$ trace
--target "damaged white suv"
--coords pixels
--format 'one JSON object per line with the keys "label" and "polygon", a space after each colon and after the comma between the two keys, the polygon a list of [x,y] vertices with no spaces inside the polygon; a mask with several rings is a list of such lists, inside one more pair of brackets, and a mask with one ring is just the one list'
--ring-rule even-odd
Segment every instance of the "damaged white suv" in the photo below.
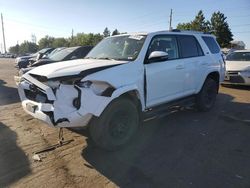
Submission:
{"label": "damaged white suv", "polygon": [[198,108],[203,111],[209,110],[213,105],[218,92],[219,84],[224,79],[225,64],[218,45],[213,35],[196,32],[180,31],[176,30],[147,33],[126,34],[105,38],[83,59],[46,65],[36,68],[23,75],[18,84],[18,89],[24,111],[54,127],[79,127],[88,125],[91,137],[97,145],[105,149],[112,150],[126,143],[135,133],[142,119],[161,114],[171,104],[176,104],[180,101],[189,99],[195,101]]}

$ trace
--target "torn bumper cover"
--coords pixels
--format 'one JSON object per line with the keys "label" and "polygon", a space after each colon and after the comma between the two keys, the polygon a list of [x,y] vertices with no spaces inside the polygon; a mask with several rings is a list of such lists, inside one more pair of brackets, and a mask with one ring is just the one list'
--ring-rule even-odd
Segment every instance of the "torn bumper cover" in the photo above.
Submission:
{"label": "torn bumper cover", "polygon": [[[25,74],[22,78],[18,84],[18,89],[19,95],[21,99],[23,109],[29,114],[36,118],[41,120],[45,122],[51,126],[66,127],[79,127],[86,126],[89,122],[93,115],[97,115],[101,113],[98,109],[91,107],[93,104],[90,105],[89,100],[85,100],[92,95],[93,98],[95,95],[89,93],[89,91],[83,92],[84,88],[81,88],[81,104],[79,108],[75,107],[73,104],[74,99],[79,98],[79,91],[72,85],[67,85],[61,84],[57,89],[53,89],[41,82],[36,79],[28,74]],[[102,101],[97,99],[99,96],[95,99],[89,99],[92,101],[96,101],[96,107],[98,107]]]}

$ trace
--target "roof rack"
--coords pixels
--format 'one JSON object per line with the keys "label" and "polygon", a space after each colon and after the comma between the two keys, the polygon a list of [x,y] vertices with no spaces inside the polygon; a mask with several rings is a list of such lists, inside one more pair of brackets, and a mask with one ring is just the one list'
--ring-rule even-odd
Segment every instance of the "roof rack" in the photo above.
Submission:
{"label": "roof rack", "polygon": [[213,31],[206,32],[191,30],[183,30],[177,29],[168,30],[171,32],[177,32],[190,33],[204,34],[211,34],[212,32]]}

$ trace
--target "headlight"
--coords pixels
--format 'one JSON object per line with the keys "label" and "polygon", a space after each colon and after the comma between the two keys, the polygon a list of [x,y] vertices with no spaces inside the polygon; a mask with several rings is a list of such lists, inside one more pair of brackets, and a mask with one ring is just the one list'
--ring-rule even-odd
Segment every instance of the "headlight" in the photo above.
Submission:
{"label": "headlight", "polygon": [[240,72],[250,74],[250,67],[248,67],[243,70]]}
{"label": "headlight", "polygon": [[58,88],[60,84],[60,82],[58,81],[47,81],[45,84],[54,89],[54,88]]}

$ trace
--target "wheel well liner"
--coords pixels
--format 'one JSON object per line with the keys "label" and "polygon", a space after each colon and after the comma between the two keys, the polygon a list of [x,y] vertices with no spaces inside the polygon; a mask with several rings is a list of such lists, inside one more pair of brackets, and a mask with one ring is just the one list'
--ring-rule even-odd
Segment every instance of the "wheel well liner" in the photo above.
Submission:
{"label": "wheel well liner", "polygon": [[206,79],[209,78],[214,79],[212,80],[216,81],[217,85],[217,93],[219,89],[219,85],[220,77],[219,72],[216,71],[214,72],[209,73]]}
{"label": "wheel well liner", "polygon": [[130,90],[132,91],[129,91],[121,95],[120,97],[124,97],[128,98],[135,104],[136,104],[137,107],[140,112],[142,109],[142,105],[140,99],[139,92],[135,90]]}

